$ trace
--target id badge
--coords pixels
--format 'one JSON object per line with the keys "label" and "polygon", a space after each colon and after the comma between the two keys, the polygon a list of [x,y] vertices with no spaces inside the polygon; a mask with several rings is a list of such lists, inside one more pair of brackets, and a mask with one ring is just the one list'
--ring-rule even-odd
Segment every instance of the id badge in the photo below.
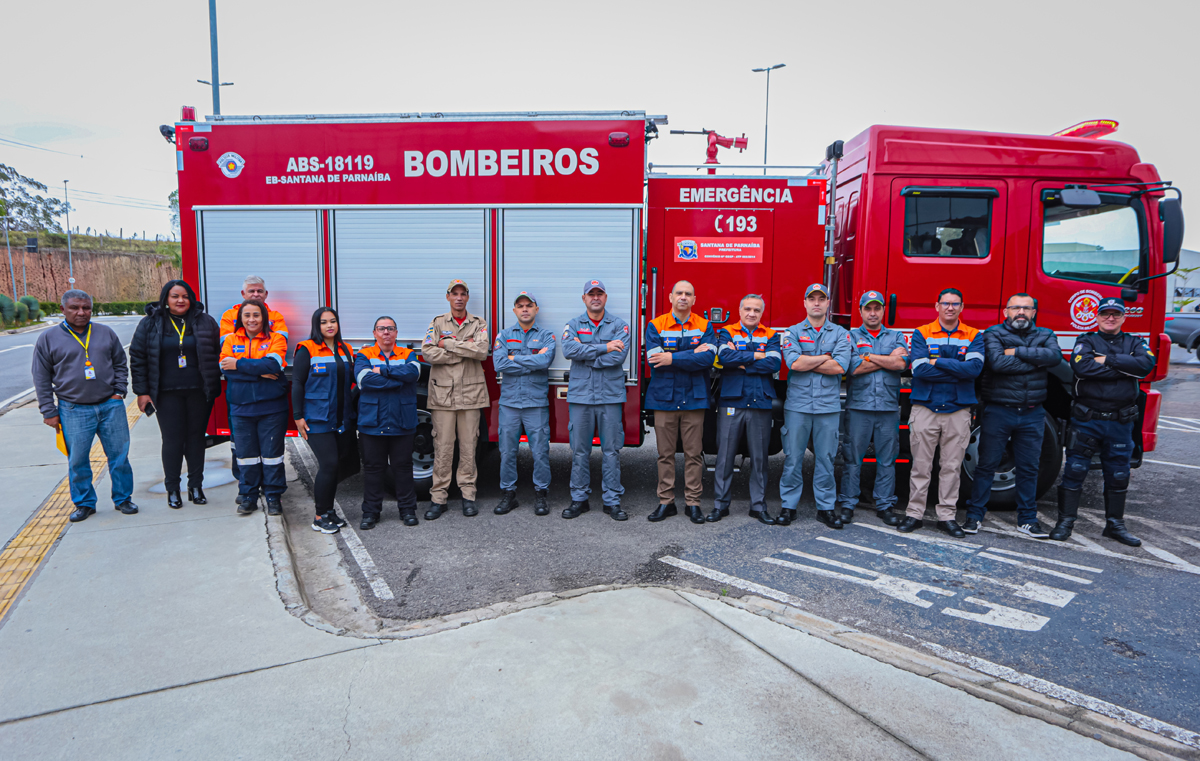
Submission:
{"label": "id badge", "polygon": [[86,380],[95,379],[96,375],[95,368],[93,367],[85,367],[84,374]]}
{"label": "id badge", "polygon": [[178,358],[178,367],[181,369],[186,368],[187,364],[186,356],[180,355]]}

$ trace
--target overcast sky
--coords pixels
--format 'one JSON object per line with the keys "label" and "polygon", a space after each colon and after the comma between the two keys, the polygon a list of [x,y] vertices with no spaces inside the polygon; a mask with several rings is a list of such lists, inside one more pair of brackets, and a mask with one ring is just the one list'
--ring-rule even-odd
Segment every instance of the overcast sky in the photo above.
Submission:
{"label": "overcast sky", "polygon": [[[1089,118],[1114,118],[1122,124],[1117,135],[1194,198],[1200,191],[1200,156],[1195,145],[1197,65],[1195,29],[1200,13],[1195,2],[848,2],[478,2],[402,3],[367,0],[312,1],[218,0],[221,79],[236,84],[221,91],[226,114],[635,109],[670,116],[670,128],[707,128],[751,138],[747,156],[724,153],[722,163],[762,161],[764,80],[750,68],[787,63],[771,76],[770,163],[814,164],[833,139],[849,139],[869,125],[883,123],[1047,134]],[[169,234],[166,197],[176,184],[173,150],[158,134],[157,125],[176,121],[183,103],[211,114],[210,90],[194,81],[210,77],[207,1],[107,2],[9,0],[4,11],[9,75],[0,97],[0,137],[71,155],[0,143],[0,161],[61,191],[63,179],[70,179],[73,227]],[[650,160],[661,163],[702,162],[703,138],[666,135],[651,145]],[[1185,245],[1200,250],[1200,217],[1194,212]]]}

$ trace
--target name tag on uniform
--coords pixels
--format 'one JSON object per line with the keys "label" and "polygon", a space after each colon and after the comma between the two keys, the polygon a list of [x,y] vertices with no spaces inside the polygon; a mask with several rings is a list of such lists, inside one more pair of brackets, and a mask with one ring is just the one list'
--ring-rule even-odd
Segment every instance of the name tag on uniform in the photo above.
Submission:
{"label": "name tag on uniform", "polygon": [[181,354],[178,358],[178,368],[182,369],[186,368],[187,364],[186,356]]}
{"label": "name tag on uniform", "polygon": [[735,411],[735,408],[729,407],[726,412],[727,416],[733,416]]}
{"label": "name tag on uniform", "polygon": [[85,367],[84,371],[84,375],[85,379],[96,379],[96,374],[94,367]]}

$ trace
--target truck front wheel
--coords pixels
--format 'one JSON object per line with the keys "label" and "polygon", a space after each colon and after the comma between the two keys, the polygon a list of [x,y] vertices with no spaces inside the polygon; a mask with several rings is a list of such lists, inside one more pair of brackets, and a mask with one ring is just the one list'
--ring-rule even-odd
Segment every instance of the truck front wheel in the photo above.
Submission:
{"label": "truck front wheel", "polygon": [[[1038,499],[1056,483],[1063,459],[1063,451],[1056,420],[1046,412],[1044,419],[1044,429],[1036,492]],[[989,504],[989,509],[1014,509],[1017,501],[1015,463],[1013,445],[1010,441],[995,473]],[[960,491],[960,504],[965,504],[972,492],[974,471],[978,461],[980,427],[974,427],[971,432],[971,438],[963,461]]]}

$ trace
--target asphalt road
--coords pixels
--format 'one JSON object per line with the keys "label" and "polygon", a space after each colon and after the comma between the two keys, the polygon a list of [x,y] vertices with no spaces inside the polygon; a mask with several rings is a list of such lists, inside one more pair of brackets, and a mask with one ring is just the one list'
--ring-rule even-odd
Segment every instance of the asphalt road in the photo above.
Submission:
{"label": "asphalt road", "polygon": [[[789,527],[765,527],[747,518],[747,476],[735,475],[733,515],[717,524],[693,525],[682,516],[653,525],[644,518],[656,506],[653,434],[641,448],[622,451],[627,523],[614,522],[599,510],[599,452],[592,455],[593,510],[570,522],[558,516],[568,502],[569,453],[565,445],[552,445],[551,516],[532,515],[531,456],[521,450],[520,508],[505,517],[490,513],[498,498],[499,456],[494,452],[480,463],[479,517],[462,517],[456,500],[438,521],[406,529],[386,505],[383,523],[370,532],[356,532],[395,599],[381,600],[372,591],[342,538],[347,561],[377,614],[408,621],[475,608],[534,592],[616,583],[652,583],[704,588],[736,596],[750,592],[791,602],[817,614],[910,646],[949,649],[981,658],[1188,729],[1200,730],[1200,641],[1194,623],[1200,602],[1200,525],[1192,521],[1200,473],[1200,366],[1175,364],[1168,380],[1156,386],[1166,396],[1159,447],[1133,475],[1127,523],[1146,543],[1136,550],[1102,538],[1103,504],[1100,474],[1089,476],[1075,539],[1063,545],[1016,535],[1012,512],[993,512],[982,533],[957,541],[929,529],[905,536],[878,523],[870,509],[860,507],[857,523],[836,532],[814,521],[811,486],[800,506],[801,519]],[[361,482],[357,476],[340,485],[338,499],[353,527],[360,518]],[[771,458],[768,501],[773,514],[779,510],[778,485],[784,457]],[[1041,519],[1052,525],[1056,512],[1051,491],[1041,502]],[[712,473],[707,473],[704,508],[711,508]],[[805,479],[811,484],[811,455]]]}
{"label": "asphalt road", "polygon": [[[50,328],[61,322],[61,317],[53,316],[46,320],[47,326],[39,330],[29,331],[16,334],[0,334],[0,410],[9,401],[32,388],[31,363],[33,348],[42,331]],[[131,340],[137,325],[141,318],[137,316],[96,317],[96,321],[107,325],[116,331],[123,345],[127,345]]]}

